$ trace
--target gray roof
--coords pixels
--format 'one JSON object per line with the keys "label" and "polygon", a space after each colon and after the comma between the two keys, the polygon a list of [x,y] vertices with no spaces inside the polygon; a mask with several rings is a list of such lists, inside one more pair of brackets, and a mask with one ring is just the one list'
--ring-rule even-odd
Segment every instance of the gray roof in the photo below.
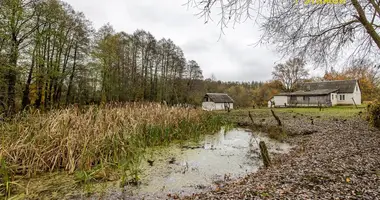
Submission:
{"label": "gray roof", "polygon": [[210,98],[212,102],[219,103],[233,103],[234,101],[228,94],[222,93],[206,93],[205,97],[209,97]]}
{"label": "gray roof", "polygon": [[274,96],[312,96],[325,95],[336,92],[339,90],[337,89],[319,89],[321,90],[304,91],[299,91],[287,93],[281,93]]}
{"label": "gray roof", "polygon": [[338,93],[352,93],[354,92],[357,81],[358,80],[339,80],[335,81],[328,81],[316,82],[304,83],[302,90],[309,91],[315,90],[330,89],[338,89]]}

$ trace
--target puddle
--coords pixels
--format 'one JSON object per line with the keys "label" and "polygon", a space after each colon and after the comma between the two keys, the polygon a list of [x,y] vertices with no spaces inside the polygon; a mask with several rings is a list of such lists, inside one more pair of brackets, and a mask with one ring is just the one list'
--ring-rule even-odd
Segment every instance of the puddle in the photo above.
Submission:
{"label": "puddle", "polygon": [[234,129],[227,132],[221,131],[217,134],[204,136],[204,140],[197,144],[172,145],[166,148],[155,151],[153,155],[149,156],[149,160],[154,162],[152,167],[145,159],[142,164],[141,186],[129,186],[125,187],[123,192],[118,191],[110,192],[106,199],[162,199],[168,198],[168,194],[181,196],[196,193],[215,188],[219,184],[242,177],[250,173],[257,171],[262,164],[258,143],[260,141],[265,141],[270,153],[287,153],[291,148],[288,144],[275,141],[256,133],[252,133],[243,129]]}

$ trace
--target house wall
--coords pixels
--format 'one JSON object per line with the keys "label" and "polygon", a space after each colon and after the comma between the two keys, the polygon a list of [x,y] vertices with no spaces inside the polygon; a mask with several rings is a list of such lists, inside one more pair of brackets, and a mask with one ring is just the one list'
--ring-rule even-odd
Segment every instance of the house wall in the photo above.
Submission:
{"label": "house wall", "polygon": [[268,101],[267,106],[268,104],[268,108],[272,108],[273,106],[272,105],[272,101],[274,101],[273,97],[272,99]]}
{"label": "house wall", "polygon": [[[338,99],[337,104],[342,105],[353,105],[353,103],[352,98],[354,97],[353,93],[338,93],[337,95]],[[345,100],[341,100],[342,97],[340,96],[344,96],[344,99]]]}
{"label": "house wall", "polygon": [[[223,110],[227,109],[228,104],[231,110],[232,108],[233,110],[233,103],[215,103],[215,109],[218,110]],[[224,105],[227,104],[227,106]]]}
{"label": "house wall", "polygon": [[[353,99],[354,99],[356,104],[359,105],[361,105],[361,94],[359,93],[340,93],[336,95],[338,96],[338,100],[337,104],[342,105],[354,105],[352,98]],[[340,100],[340,95],[344,95],[344,100]]]}
{"label": "house wall", "polygon": [[224,110],[225,108],[224,109],[224,104],[222,103],[215,103],[215,110]]}
{"label": "house wall", "polygon": [[338,98],[337,93],[331,93],[330,96],[332,104],[332,106],[334,106],[338,104]]}
{"label": "house wall", "polygon": [[202,105],[202,109],[204,110],[211,111],[216,109],[215,103],[213,102],[203,102]]}
{"label": "house wall", "polygon": [[[221,103],[207,102],[203,102],[202,105],[202,109],[205,110],[211,111],[216,110],[224,110],[226,109],[225,104],[225,103]],[[226,103],[230,105],[230,109],[233,109],[233,103]]]}
{"label": "house wall", "polygon": [[353,99],[354,97],[355,102],[357,105],[361,105],[362,103],[361,92],[358,82],[356,83],[356,87],[353,94]]}
{"label": "house wall", "polygon": [[331,106],[331,96],[329,93],[328,95],[310,96],[298,96],[291,98],[289,96],[290,101],[289,102],[291,106],[318,106],[319,104]]}
{"label": "house wall", "polygon": [[229,103],[230,109],[234,109],[234,104],[233,103]]}
{"label": "house wall", "polygon": [[[361,91],[358,83],[356,83],[356,85],[355,89],[353,93],[339,93],[337,94],[338,98],[337,104],[344,105],[352,105],[354,104],[353,99],[357,105],[361,105]],[[340,95],[344,95],[344,100],[340,100]]]}
{"label": "house wall", "polygon": [[278,107],[285,107],[285,104],[288,105],[288,97],[286,96],[274,96],[273,100],[274,100],[275,105],[273,106]]}

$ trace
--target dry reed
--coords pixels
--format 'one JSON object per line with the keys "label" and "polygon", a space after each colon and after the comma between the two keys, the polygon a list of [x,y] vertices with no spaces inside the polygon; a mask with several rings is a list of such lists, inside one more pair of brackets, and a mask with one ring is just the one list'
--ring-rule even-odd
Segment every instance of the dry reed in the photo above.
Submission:
{"label": "dry reed", "polygon": [[44,113],[37,112],[20,114],[10,122],[0,124],[1,141],[0,152],[0,160],[5,160],[12,174],[26,175],[30,177],[42,172],[65,171],[72,173],[77,170],[89,170],[98,165],[117,165],[139,153],[139,149],[152,145],[158,145],[174,140],[187,138],[191,135],[204,133],[208,131],[214,131],[220,128],[220,123],[210,123],[210,116],[198,109],[174,108],[154,103],[131,103],[120,105],[107,105],[103,107],[92,106],[85,109],[75,107]]}

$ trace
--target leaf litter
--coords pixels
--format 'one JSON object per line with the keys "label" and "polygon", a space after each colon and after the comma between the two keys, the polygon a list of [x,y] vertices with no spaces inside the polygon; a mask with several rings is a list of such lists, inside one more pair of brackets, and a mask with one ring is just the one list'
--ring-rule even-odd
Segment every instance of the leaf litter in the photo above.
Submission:
{"label": "leaf litter", "polygon": [[[249,175],[244,178],[217,188],[216,190],[184,197],[184,199],[380,199],[380,131],[369,126],[368,122],[358,117],[343,118],[339,119],[330,117],[320,117],[313,119],[313,125],[309,117],[305,115],[294,117],[288,113],[278,113],[284,124],[284,128],[290,137],[285,140],[296,146],[289,154],[273,156],[273,165],[267,169],[262,168],[257,172]],[[275,120],[267,116],[258,115],[254,118],[268,124],[275,124]]]}

